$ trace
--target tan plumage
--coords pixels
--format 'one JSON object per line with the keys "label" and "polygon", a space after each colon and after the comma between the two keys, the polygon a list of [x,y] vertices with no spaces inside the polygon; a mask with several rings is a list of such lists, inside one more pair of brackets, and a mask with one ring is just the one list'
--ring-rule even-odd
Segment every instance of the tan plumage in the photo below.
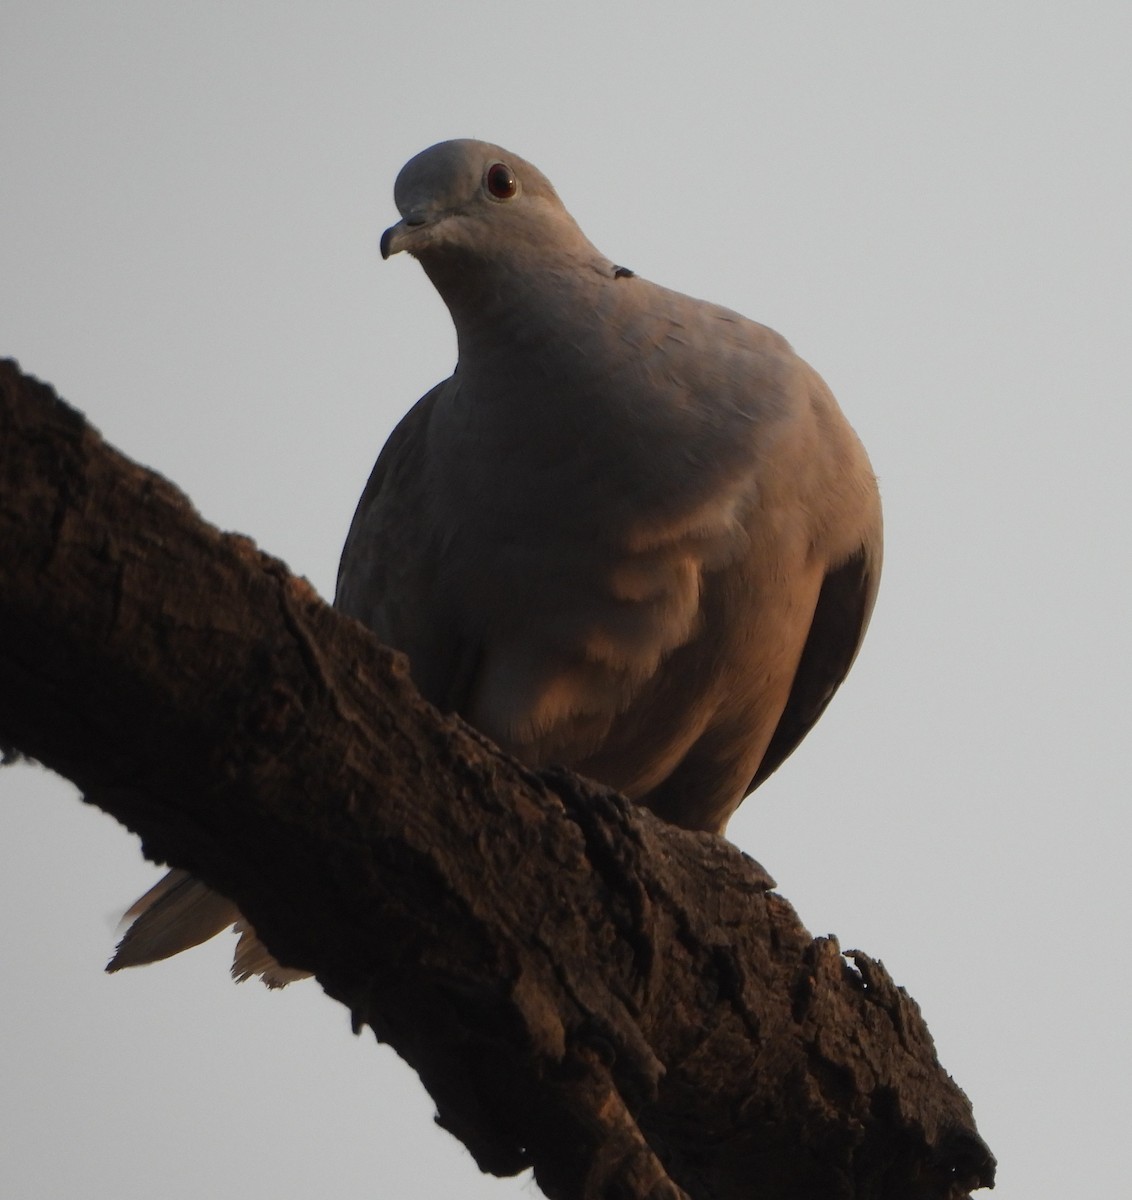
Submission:
{"label": "tan plumage", "polygon": [[[532,765],[559,762],[609,784],[679,825],[720,833],[742,797],[777,768],[813,725],[850,667],[871,614],[881,562],[881,514],[875,479],[864,451],[822,380],[777,334],[728,310],[669,291],[618,268],[587,241],[541,173],[518,157],[485,142],[457,141],[436,145],[410,161],[397,180],[396,197],[403,219],[382,237],[383,256],[405,250],[417,257],[451,311],[460,345],[457,370],[409,411],[381,453],[357,509],[342,557],[335,605],[408,654],[417,686],[439,708],[458,712],[512,754]],[[164,955],[200,940],[202,908],[226,925],[239,917],[231,906],[205,904],[182,877],[145,906],[111,966]]]}

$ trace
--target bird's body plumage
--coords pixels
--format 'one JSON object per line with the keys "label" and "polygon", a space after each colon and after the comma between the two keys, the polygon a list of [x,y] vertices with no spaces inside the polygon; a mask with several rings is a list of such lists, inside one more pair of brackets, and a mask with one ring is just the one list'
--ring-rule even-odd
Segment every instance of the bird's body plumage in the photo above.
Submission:
{"label": "bird's body plumage", "polygon": [[618,268],[587,241],[539,171],[486,142],[442,142],[409,162],[397,181],[396,198],[404,219],[383,236],[383,254],[406,250],[418,258],[452,313],[460,349],[456,371],[415,405],[390,437],[359,503],[340,563],[336,605],[408,655],[413,677],[427,700],[461,715],[509,752],[531,765],[562,764],[607,783],[683,827],[721,832],[741,799],[783,761],[816,720],[851,665],[871,612],[881,561],[881,517],[875,479],[864,451],[821,378],[774,332],[725,309],[675,293]]}

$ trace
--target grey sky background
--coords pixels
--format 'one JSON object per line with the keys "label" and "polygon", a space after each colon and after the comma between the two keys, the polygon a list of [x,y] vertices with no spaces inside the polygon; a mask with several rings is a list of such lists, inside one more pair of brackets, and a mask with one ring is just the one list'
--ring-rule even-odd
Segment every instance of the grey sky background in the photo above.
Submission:
{"label": "grey sky background", "polygon": [[[1119,939],[1129,911],[1129,382],[1132,5],[1111,3],[704,3],[436,3],[69,3],[5,0],[0,5],[0,350],[55,386],[117,446],[183,487],[209,521],[250,535],[331,597],[339,548],[374,456],[400,414],[453,366],[455,343],[446,311],[412,260],[379,261],[377,237],[395,217],[391,184],[406,158],[439,139],[469,135],[499,142],[542,167],[592,240],[611,257],[664,284],[729,305],[778,329],[824,374],[870,450],[886,499],[887,555],[880,600],[864,650],[844,690],[801,750],[732,820],[730,837],[767,866],[809,927],[880,958],[923,1007],[942,1061],[971,1096],[982,1132],[1000,1158],[999,1197],[1113,1197],[1128,1187],[1123,1141],[1132,1118],[1129,957]],[[278,994],[227,980],[231,938],[146,970],[103,976],[118,913],[158,876],[131,836],[44,771],[0,771],[0,1192],[14,1198],[483,1197],[531,1195],[530,1181],[481,1178],[463,1148],[431,1124],[432,1106],[414,1076],[309,981]]]}

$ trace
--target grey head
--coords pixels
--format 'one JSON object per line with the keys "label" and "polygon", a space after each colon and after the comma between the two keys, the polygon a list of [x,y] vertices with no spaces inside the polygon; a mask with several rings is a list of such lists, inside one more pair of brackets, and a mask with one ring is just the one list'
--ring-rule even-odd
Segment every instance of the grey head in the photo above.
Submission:
{"label": "grey head", "polygon": [[541,266],[594,266],[603,274],[610,274],[613,266],[591,246],[563,205],[549,180],[531,163],[497,145],[472,139],[458,139],[438,143],[415,156],[403,167],[395,183],[394,198],[403,219],[382,234],[381,251],[384,259],[404,250],[418,259],[447,301],[461,276],[499,266],[524,273]]}

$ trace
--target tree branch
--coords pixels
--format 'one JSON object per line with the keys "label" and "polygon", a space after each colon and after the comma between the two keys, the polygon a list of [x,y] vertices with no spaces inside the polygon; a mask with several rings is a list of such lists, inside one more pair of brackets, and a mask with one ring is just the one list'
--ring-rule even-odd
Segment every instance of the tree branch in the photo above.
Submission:
{"label": "tree branch", "polygon": [[208,527],[174,486],[119,455],[49,389],[0,362],[0,740],[72,779],[88,799],[140,834],[146,855],[187,869],[236,901],[278,959],[305,968],[419,1071],[445,1126],[466,1144],[483,1170],[506,1175],[532,1164],[541,1188],[556,1200],[762,1197],[955,1198],[993,1182],[994,1160],[976,1132],[968,1100],[941,1068],[918,1008],[874,960],[809,936],[761,868],[722,839],[673,829],[609,791],[559,771],[530,772],[504,756],[456,718],[442,717],[415,693],[404,661],[247,540]]}

